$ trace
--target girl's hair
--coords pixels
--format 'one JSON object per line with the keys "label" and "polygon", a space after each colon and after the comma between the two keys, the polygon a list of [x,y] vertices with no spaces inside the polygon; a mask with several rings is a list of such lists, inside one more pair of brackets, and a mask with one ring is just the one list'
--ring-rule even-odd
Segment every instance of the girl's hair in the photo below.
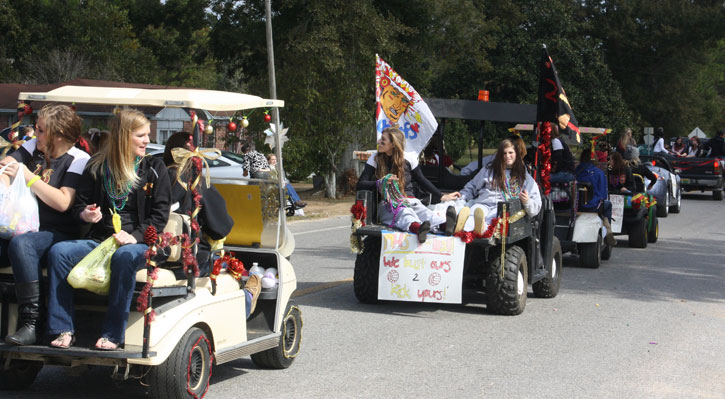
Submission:
{"label": "girl's hair", "polygon": [[617,143],[617,147],[623,150],[625,150],[629,144],[630,145],[631,145],[633,141],[632,132],[630,128],[626,128],[625,130],[620,136]]}
{"label": "girl's hair", "polygon": [[610,159],[611,159],[611,168],[612,172],[616,174],[620,174],[623,173],[624,169],[625,169],[626,165],[620,153],[616,152],[613,152]]}
{"label": "girl's hair", "polygon": [[503,154],[504,150],[510,147],[514,148],[516,158],[512,166],[510,174],[511,177],[516,179],[522,187],[525,181],[526,173],[526,169],[522,159],[516,146],[510,139],[503,139],[500,144],[493,160],[489,167],[491,167],[493,172],[493,185],[503,191],[505,189],[506,181],[505,183],[506,175],[505,176],[506,166]]}
{"label": "girl's hair", "polygon": [[111,120],[111,133],[107,145],[101,148],[88,162],[88,166],[93,177],[97,179],[105,174],[104,168],[106,164],[117,189],[124,190],[130,185],[135,187],[138,177],[135,168],[135,155],[131,147],[131,141],[133,132],[151,123],[139,110],[126,109],[121,111]]}
{"label": "girl's hair", "polygon": [[579,158],[580,164],[583,163],[589,163],[594,164],[595,160],[592,159],[592,152],[590,148],[584,148],[581,153]]}
{"label": "girl's hair", "polygon": [[[388,140],[392,143],[393,147],[392,155],[388,156],[387,154],[379,152],[376,154],[375,159],[377,165],[376,170],[376,178],[380,179],[389,174],[394,174],[398,177],[401,192],[405,195],[404,186],[405,188],[405,165],[404,152],[405,138],[402,132],[398,128],[392,127],[382,130],[382,135],[387,135]],[[390,164],[390,170],[387,169]]]}
{"label": "girl's hair", "polygon": [[46,167],[48,167],[50,159],[55,149],[56,138],[60,138],[64,141],[72,145],[76,143],[80,137],[83,123],[80,117],[69,107],[65,105],[55,104],[47,104],[38,113],[38,117],[43,119],[45,125],[46,143],[45,156]]}
{"label": "girl's hair", "polygon": [[267,162],[268,161],[270,160],[272,156],[275,156],[276,158],[276,154],[274,153],[270,153],[266,155]]}
{"label": "girl's hair", "polygon": [[172,153],[172,149],[177,148],[184,148],[193,138],[191,133],[183,131],[179,131],[171,135],[166,143],[164,152],[163,156],[163,160],[166,166],[169,167],[175,164]]}
{"label": "girl's hair", "polygon": [[701,144],[699,137],[695,136],[693,136],[694,141],[698,142],[697,143],[697,147],[699,148]]}
{"label": "girl's hair", "polygon": [[96,128],[92,128],[82,135],[83,137],[89,145],[89,155],[93,155],[99,151],[99,149],[105,146],[110,135],[110,132],[106,130],[101,130]]}

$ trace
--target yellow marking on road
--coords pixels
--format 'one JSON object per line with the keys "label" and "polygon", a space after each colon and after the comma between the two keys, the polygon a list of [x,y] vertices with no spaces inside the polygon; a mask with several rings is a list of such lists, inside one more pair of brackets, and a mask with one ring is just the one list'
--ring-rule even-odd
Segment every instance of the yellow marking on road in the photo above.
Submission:
{"label": "yellow marking on road", "polygon": [[353,281],[352,277],[348,279],[321,284],[304,289],[300,290],[296,290],[292,295],[292,298],[298,297],[310,294],[324,290],[336,287],[340,285],[348,283]]}

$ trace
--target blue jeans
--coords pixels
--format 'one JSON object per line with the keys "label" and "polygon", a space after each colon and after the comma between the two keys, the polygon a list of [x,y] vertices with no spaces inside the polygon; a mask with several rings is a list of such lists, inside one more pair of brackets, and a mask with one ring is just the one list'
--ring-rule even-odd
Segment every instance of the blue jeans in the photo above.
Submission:
{"label": "blue jeans", "polygon": [[301,200],[301,199],[293,187],[290,183],[286,183],[286,187],[291,200],[294,203]]}
{"label": "blue jeans", "polygon": [[42,268],[45,264],[49,250],[54,244],[71,238],[68,234],[52,231],[41,231],[22,234],[11,239],[8,248],[8,256],[13,269],[15,283],[22,283],[41,280],[42,274]]}
{"label": "blue jeans", "polygon": [[9,240],[5,239],[0,239],[0,267],[5,267],[10,265],[10,261],[8,256],[8,252]]}
{"label": "blue jeans", "polygon": [[[73,288],[65,281],[73,266],[100,244],[92,240],[73,240],[61,242],[53,246],[48,255],[49,283],[48,320],[49,334],[54,335],[67,331],[74,332],[73,321]],[[146,261],[144,254],[148,247],[144,244],[129,244],[119,247],[112,257],[111,264],[111,277],[107,311],[104,320],[100,336],[119,344],[123,343],[125,338],[125,331],[135,284],[135,275],[137,270],[145,266]]]}

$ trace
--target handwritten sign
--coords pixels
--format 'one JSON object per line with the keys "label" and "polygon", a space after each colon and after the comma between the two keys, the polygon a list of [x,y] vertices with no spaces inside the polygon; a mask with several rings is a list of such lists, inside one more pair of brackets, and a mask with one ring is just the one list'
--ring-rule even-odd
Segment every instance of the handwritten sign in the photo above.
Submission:
{"label": "handwritten sign", "polygon": [[610,194],[609,199],[612,204],[612,217],[611,226],[614,233],[621,233],[622,229],[622,224],[624,216],[624,209],[625,197],[622,195]]}
{"label": "handwritten sign", "polygon": [[465,245],[459,238],[429,235],[425,243],[419,244],[416,235],[398,232],[384,232],[383,236],[379,270],[378,299],[387,300],[421,302],[454,303],[462,303],[462,282]]}

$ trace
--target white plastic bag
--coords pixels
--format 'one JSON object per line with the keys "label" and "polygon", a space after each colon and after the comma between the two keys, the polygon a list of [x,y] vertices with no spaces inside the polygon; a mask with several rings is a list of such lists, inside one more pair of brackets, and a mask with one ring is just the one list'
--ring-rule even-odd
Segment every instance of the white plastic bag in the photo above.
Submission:
{"label": "white plastic bag", "polygon": [[[37,200],[33,192],[27,187],[21,167],[8,187],[0,183],[0,238],[8,239],[21,234],[29,232],[37,232],[39,228],[39,217]],[[9,165],[15,163],[13,162],[0,169],[0,176]]]}

